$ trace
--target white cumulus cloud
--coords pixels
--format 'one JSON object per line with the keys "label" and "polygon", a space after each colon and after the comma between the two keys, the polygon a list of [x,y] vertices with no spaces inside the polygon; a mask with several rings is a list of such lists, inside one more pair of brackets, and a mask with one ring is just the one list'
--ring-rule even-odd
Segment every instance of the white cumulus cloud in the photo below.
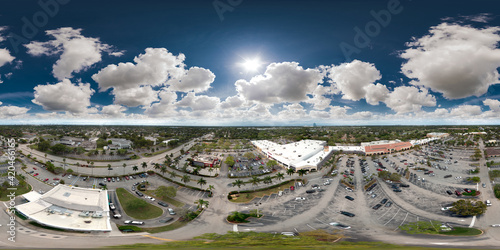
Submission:
{"label": "white cumulus cloud", "polygon": [[332,66],[329,70],[328,75],[332,82],[334,90],[342,93],[342,98],[344,99],[357,101],[363,98],[367,95],[367,87],[371,85],[376,81],[381,79],[381,74],[376,68],[374,64],[363,62],[355,59],[354,61],[336,66]]}
{"label": "white cumulus cloud", "polygon": [[235,83],[236,89],[239,95],[250,101],[255,101],[267,104],[287,102],[296,102],[305,101],[309,99],[307,95],[312,93],[316,88],[317,85],[321,82],[323,77],[319,70],[315,69],[305,69],[296,62],[283,62],[281,63],[273,63],[268,66],[264,74],[253,77],[250,81],[242,80],[244,79],[239,80]]}
{"label": "white cumulus cloud", "polygon": [[422,106],[436,106],[436,101],[435,97],[428,93],[428,90],[424,88],[418,88],[411,86],[402,86],[400,87],[396,87],[393,92],[390,93],[386,99],[385,102],[387,106],[398,113],[418,112],[421,111]]}
{"label": "white cumulus cloud", "polygon": [[90,105],[90,98],[95,91],[91,88],[89,83],[80,83],[77,85],[71,83],[69,79],[65,79],[57,84],[39,85],[34,88],[34,98],[32,102],[43,107],[46,111],[66,111],[72,113],[85,113]]}
{"label": "white cumulus cloud", "polygon": [[61,55],[53,66],[53,76],[60,80],[72,77],[73,72],[77,73],[85,70],[96,63],[101,61],[101,56],[102,52],[106,52],[111,55],[118,56],[122,54],[122,52],[114,52],[111,46],[103,43],[97,38],[86,37],[81,34],[82,29],[76,29],[69,27],[59,28],[60,29],[46,31],[46,34],[55,38],[46,42],[42,42],[34,41],[26,45],[28,54],[35,56],[48,55]]}
{"label": "white cumulus cloud", "polygon": [[473,96],[480,96],[486,93],[490,86],[499,82],[499,74],[497,69],[500,65],[500,50],[497,46],[500,41],[500,27],[478,28],[456,24],[443,23],[430,28],[430,33],[407,44],[409,48],[404,51],[400,56],[407,60],[402,66],[402,72],[408,77],[414,79],[411,84],[424,86],[436,92],[441,92],[446,99],[458,99]]}

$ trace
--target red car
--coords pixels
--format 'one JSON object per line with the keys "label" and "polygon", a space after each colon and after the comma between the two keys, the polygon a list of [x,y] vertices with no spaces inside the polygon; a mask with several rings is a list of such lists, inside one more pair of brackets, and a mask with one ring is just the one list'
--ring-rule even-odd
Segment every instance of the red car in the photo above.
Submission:
{"label": "red car", "polygon": [[35,167],[32,168],[35,170],[37,170],[37,168]]}
{"label": "red car", "polygon": [[129,177],[127,176],[123,177],[127,180],[129,180]]}
{"label": "red car", "polygon": [[62,177],[66,176],[66,174],[65,172],[62,176]]}
{"label": "red car", "polygon": [[40,173],[36,173],[32,176],[38,176],[39,174]]}
{"label": "red car", "polygon": [[43,181],[46,182],[50,179],[47,178]]}
{"label": "red car", "polygon": [[377,167],[377,171],[384,171],[382,169],[378,168]]}
{"label": "red car", "polygon": [[295,187],[294,189],[294,186],[290,186],[290,190],[293,191],[294,191]]}
{"label": "red car", "polygon": [[108,182],[111,182],[111,178],[109,176],[107,179]]}
{"label": "red car", "polygon": [[58,178],[53,178],[53,180],[61,180]]}

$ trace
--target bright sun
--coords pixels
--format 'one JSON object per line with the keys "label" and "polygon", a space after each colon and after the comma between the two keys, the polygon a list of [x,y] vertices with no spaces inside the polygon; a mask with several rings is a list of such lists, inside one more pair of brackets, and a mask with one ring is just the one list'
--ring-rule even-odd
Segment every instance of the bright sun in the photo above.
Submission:
{"label": "bright sun", "polygon": [[255,59],[247,59],[242,63],[242,67],[248,72],[257,71],[262,63],[261,62],[258,58],[253,58]]}

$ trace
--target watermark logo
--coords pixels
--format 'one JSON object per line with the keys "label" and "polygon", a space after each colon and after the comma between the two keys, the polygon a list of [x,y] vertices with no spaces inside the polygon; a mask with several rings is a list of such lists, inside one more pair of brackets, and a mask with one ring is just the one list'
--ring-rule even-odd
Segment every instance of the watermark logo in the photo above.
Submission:
{"label": "watermark logo", "polygon": [[400,14],[404,9],[399,0],[389,0],[387,4],[387,9],[382,10],[378,11],[371,10],[370,13],[373,19],[365,24],[364,29],[362,29],[358,26],[354,27],[355,35],[353,39],[353,44],[348,43],[344,42],[340,43],[340,48],[347,62],[352,60],[351,56],[354,54],[359,54],[361,50],[369,46],[371,40],[379,35],[382,29],[387,27],[390,23],[393,15]]}
{"label": "watermark logo", "polygon": [[33,14],[31,18],[28,18],[24,16],[21,19],[22,23],[21,32],[21,36],[13,32],[9,32],[8,39],[14,52],[18,53],[20,45],[27,43],[39,33],[40,29],[47,25],[50,19],[54,17],[59,13],[61,5],[65,5],[71,1],[69,0],[39,0],[38,4],[42,9]]}
{"label": "watermark logo", "polygon": [[235,7],[239,6],[243,1],[244,0],[228,0],[224,1],[220,0],[214,0],[212,4],[213,4],[215,10],[218,15],[221,22],[224,21],[224,13],[229,12],[231,12],[235,10]]}
{"label": "watermark logo", "polygon": [[10,194],[6,196],[9,198],[7,209],[8,214],[9,212],[9,221],[7,224],[8,241],[15,242],[16,234],[16,228],[15,205],[16,205],[15,201],[17,186],[15,182],[16,178],[16,170],[14,165],[16,157],[16,152],[15,148],[16,144],[15,139],[12,138],[7,140],[8,148],[8,173],[7,171],[8,177],[9,186],[7,189]]}

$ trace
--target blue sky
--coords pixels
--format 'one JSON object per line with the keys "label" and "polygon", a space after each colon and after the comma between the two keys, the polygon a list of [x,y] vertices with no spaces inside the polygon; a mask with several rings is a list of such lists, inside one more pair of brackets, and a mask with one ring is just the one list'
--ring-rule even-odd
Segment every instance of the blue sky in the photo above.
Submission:
{"label": "blue sky", "polygon": [[464,124],[498,124],[500,113],[500,92],[498,70],[500,66],[500,17],[494,12],[500,8],[498,1],[415,1],[404,0],[364,1],[251,1],[247,0],[185,1],[112,1],[48,0],[37,1],[1,1],[0,16],[0,116],[2,124],[112,124],[207,125],[321,125]]}

